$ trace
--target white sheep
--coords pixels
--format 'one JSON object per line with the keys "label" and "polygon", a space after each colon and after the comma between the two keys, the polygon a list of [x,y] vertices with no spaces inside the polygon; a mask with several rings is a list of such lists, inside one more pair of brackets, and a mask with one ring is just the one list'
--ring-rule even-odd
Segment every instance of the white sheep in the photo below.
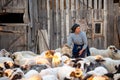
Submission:
{"label": "white sheep", "polygon": [[10,57],[11,54],[7,51],[5,49],[1,49],[0,53],[0,57]]}
{"label": "white sheep", "polygon": [[11,80],[15,80],[20,79],[24,76],[24,72],[19,68],[16,68],[12,69],[6,69],[4,72],[5,75],[3,75],[7,77]]}
{"label": "white sheep", "polygon": [[55,52],[52,59],[52,67],[57,67],[61,65],[62,58],[60,57],[62,56],[60,52]]}
{"label": "white sheep", "polygon": [[58,70],[60,67],[57,67],[53,68],[48,68],[40,71],[42,72],[39,73],[41,77],[48,75],[52,75],[57,76]]}
{"label": "white sheep", "polygon": [[108,70],[105,68],[101,66],[97,67],[93,70],[86,73],[88,74],[91,74],[97,76],[101,76],[108,73]]}
{"label": "white sheep", "polygon": [[112,73],[116,71],[115,66],[119,66],[120,62],[120,60],[114,60],[110,58],[104,58],[102,62],[100,63],[102,64],[107,68],[108,72]]}
{"label": "white sheep", "polygon": [[74,68],[70,66],[65,65],[65,66],[60,67],[58,70],[58,79],[60,80],[64,80],[66,78],[71,79],[74,78],[69,75],[74,71],[75,71],[75,68]]}
{"label": "white sheep", "polygon": [[86,75],[85,75],[83,80],[109,80],[109,78],[107,76],[103,75],[108,73],[107,69],[101,66],[100,66],[98,67],[97,67],[93,70],[86,73]]}
{"label": "white sheep", "polygon": [[116,74],[115,74],[113,78],[115,79],[113,80],[120,80],[120,73]]}
{"label": "white sheep", "polygon": [[45,75],[47,76],[43,76],[42,79],[43,80],[58,80],[57,76],[53,75]]}
{"label": "white sheep", "polygon": [[104,57],[109,57],[113,59],[120,59],[120,53],[118,53],[118,51],[116,47],[112,45],[110,45],[110,47],[109,45],[107,49],[97,49],[93,47],[90,48],[90,52],[92,56],[99,55],[103,56]]}
{"label": "white sheep", "polygon": [[29,71],[25,74],[23,79],[21,80],[42,80],[40,74],[39,76],[39,72],[35,70],[31,70]]}

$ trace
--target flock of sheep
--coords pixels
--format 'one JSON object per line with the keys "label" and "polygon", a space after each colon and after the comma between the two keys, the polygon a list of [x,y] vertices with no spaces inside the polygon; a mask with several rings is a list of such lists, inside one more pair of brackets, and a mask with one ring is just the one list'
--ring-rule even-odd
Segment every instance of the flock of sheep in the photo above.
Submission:
{"label": "flock of sheep", "polygon": [[87,56],[84,58],[71,58],[72,54],[72,52],[70,48],[66,46],[64,46],[55,50],[48,50],[43,52],[39,54],[35,54],[34,52],[30,51],[21,51],[12,53],[8,52],[4,49],[3,48],[0,52],[0,80],[120,80],[120,50],[118,50],[115,46],[111,45],[112,46],[108,46],[108,48],[103,50],[97,49],[93,47],[90,48],[90,50],[91,56]]}

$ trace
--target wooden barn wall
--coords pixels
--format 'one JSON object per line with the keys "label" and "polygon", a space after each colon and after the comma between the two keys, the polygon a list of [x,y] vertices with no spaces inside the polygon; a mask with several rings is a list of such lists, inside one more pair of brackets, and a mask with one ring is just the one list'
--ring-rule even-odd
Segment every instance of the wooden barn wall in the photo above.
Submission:
{"label": "wooden barn wall", "polygon": [[113,10],[114,14],[114,19],[113,17],[114,21],[114,28],[113,31],[114,29],[113,33],[114,31],[113,35],[114,33],[113,41],[113,45],[114,43],[119,50],[120,48],[120,7],[119,3],[116,3],[112,6],[114,6],[114,12]]}
{"label": "wooden barn wall", "polygon": [[[73,24],[77,22],[78,23],[81,25],[82,25],[82,29],[87,32],[88,43],[90,47],[92,46],[98,48],[108,48],[106,47],[112,44],[118,47],[116,48],[119,48],[120,47],[119,30],[119,23],[120,17],[118,9],[119,9],[119,6],[113,3],[113,0],[0,0],[0,12],[22,13],[24,13],[23,17],[24,21],[25,22],[21,24],[27,24],[26,31],[23,40],[25,41],[24,43],[25,45],[27,40],[27,49],[36,52],[41,52],[47,49],[55,49],[60,47],[66,43],[67,39],[68,36],[71,30],[70,30]],[[100,34],[96,34],[95,31],[95,23],[101,23],[102,27],[101,28],[101,32]],[[6,39],[8,39],[2,35],[5,34],[6,33],[0,33],[2,36],[0,36],[1,37],[0,39],[1,43],[6,43],[2,40]],[[18,28],[20,32],[22,27]],[[12,26],[10,30],[13,29],[14,26]],[[11,32],[7,37],[11,36]],[[8,42],[7,44],[11,44],[7,41]],[[17,50],[17,47],[14,49]],[[4,47],[2,48],[5,48],[5,44]],[[15,30],[17,28],[16,26]],[[24,42],[20,43],[23,44],[23,43]],[[7,48],[8,45],[6,45]],[[1,46],[0,46],[1,48],[3,47]]]}
{"label": "wooden barn wall", "polygon": [[[47,31],[48,37],[46,41],[42,42],[43,45],[43,43],[46,45],[47,49],[55,49],[59,47],[60,47],[66,43],[68,35],[69,35],[71,26],[76,22],[80,23],[81,25],[81,20],[84,18],[87,24],[87,31],[88,43],[90,47],[92,46],[98,48],[107,48],[107,46],[112,45],[118,46],[116,45],[112,37],[114,37],[116,36],[114,35],[118,33],[111,33],[111,32],[115,32],[114,22],[113,18],[114,18],[113,8],[114,4],[113,5],[113,0],[95,0],[93,3],[93,0],[38,0],[37,3],[37,10],[38,20],[37,29],[42,29]],[[95,28],[94,24],[97,22],[100,22],[102,25],[102,31],[100,35],[98,35],[94,33]],[[46,44],[44,43],[48,41],[48,44]],[[118,43],[118,39],[116,42]],[[34,5],[36,5],[35,3]],[[117,40],[117,37],[116,38]]]}
{"label": "wooden barn wall", "polygon": [[[39,27],[40,29],[44,29],[47,30],[49,44],[49,49],[55,49],[62,46],[62,45],[66,43],[67,39],[68,36],[71,30],[70,29],[75,22],[76,22],[80,23],[79,19],[80,20],[83,18],[85,18],[88,28],[90,28],[90,31],[88,35],[91,35],[88,38],[88,40],[89,46],[93,46],[99,48],[104,48],[104,42],[102,42],[106,40],[104,40],[104,36],[102,33],[102,36],[98,36],[92,37],[92,35],[94,35],[93,31],[91,31],[93,28],[94,21],[98,21],[96,20],[95,20],[97,13],[99,13],[98,17],[102,20],[104,19],[103,14],[104,11],[101,6],[103,5],[99,5],[100,8],[98,9],[94,7],[93,7],[92,1],[86,0],[43,0],[38,0],[38,4],[37,5],[39,6],[38,9],[39,18],[38,19],[40,24]],[[95,5],[94,6],[98,6],[96,5]]]}
{"label": "wooden barn wall", "polygon": [[28,48],[27,43],[27,37],[26,33],[27,35],[26,31],[26,27],[27,29],[26,25],[10,25],[10,24],[6,26],[0,26],[1,29],[0,34],[0,49],[6,49],[8,51],[12,52],[24,50],[27,50],[27,46]]}
{"label": "wooden barn wall", "polygon": [[23,21],[25,22],[21,23],[14,23],[12,20],[15,20],[14,19],[14,17],[13,15],[13,19],[12,18],[11,21],[13,22],[13,23],[2,23],[0,21],[0,49],[5,49],[12,52],[24,50],[28,50],[28,33],[27,35],[28,25],[26,24],[24,24],[28,22],[26,18],[28,16],[24,15],[27,13],[25,9],[27,9],[27,0],[0,0],[0,14],[2,15],[12,13],[18,14],[16,13],[22,13],[23,15]]}

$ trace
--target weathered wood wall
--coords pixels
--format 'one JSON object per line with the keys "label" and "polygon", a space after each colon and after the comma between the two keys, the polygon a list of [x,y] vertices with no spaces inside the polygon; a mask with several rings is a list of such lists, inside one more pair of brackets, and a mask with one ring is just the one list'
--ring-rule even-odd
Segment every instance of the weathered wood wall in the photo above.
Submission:
{"label": "weathered wood wall", "polygon": [[[4,21],[2,22],[2,21],[0,21],[0,49],[3,49],[3,48],[9,51],[14,52],[14,51],[28,50],[28,33],[27,33],[28,32],[28,24],[27,23],[28,23],[28,14],[27,14],[28,12],[27,11],[28,8],[27,8],[27,5],[28,5],[27,0],[0,0],[0,18],[3,18],[3,19],[0,19],[0,20],[3,20],[3,19],[6,18],[7,21],[6,22]],[[14,14],[17,14],[17,13],[19,14],[19,13],[23,15],[20,18],[17,19],[15,18]],[[17,21],[16,20],[20,21],[21,20],[21,22],[20,23],[16,23]],[[4,18],[2,16],[6,16],[8,14],[9,16],[5,17]],[[13,14],[13,15],[9,15],[9,14]],[[22,21],[21,19],[23,19]],[[11,17],[12,16],[12,18]],[[20,18],[22,18],[20,19]],[[10,19],[11,19],[11,20]],[[10,21],[9,21],[10,20]]]}
{"label": "weathered wood wall", "polygon": [[[17,13],[24,13],[23,20],[25,22],[20,24],[26,24],[27,27],[26,30],[24,37],[26,36],[26,39],[24,39],[25,42],[20,43],[26,43],[27,40],[27,49],[38,53],[43,51],[47,49],[55,49],[65,44],[67,40],[67,38],[71,30],[70,29],[74,23],[78,23],[81,25],[82,25],[83,30],[86,31],[88,39],[88,42],[90,47],[92,46],[98,48],[108,48],[106,47],[110,45],[114,45],[118,48],[120,48],[120,12],[120,5],[119,7],[118,3],[112,3],[115,1],[111,0],[0,0],[0,13],[6,12]],[[1,43],[0,48],[5,48],[8,46],[3,47],[2,43],[4,39],[8,39],[6,38],[1,37],[0,40]],[[99,25],[97,24],[101,25],[100,27],[95,25]],[[98,33],[96,33],[96,30],[98,30]],[[3,32],[1,35],[3,36]],[[98,29],[95,28],[98,27]],[[10,43],[9,41],[8,44]]]}

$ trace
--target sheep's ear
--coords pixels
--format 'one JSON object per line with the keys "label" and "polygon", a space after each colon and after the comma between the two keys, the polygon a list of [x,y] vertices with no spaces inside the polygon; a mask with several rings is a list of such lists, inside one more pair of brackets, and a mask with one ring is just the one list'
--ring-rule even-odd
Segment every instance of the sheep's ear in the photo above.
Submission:
{"label": "sheep's ear", "polygon": [[104,59],[100,60],[102,59],[97,59],[94,61],[99,62],[105,62],[105,60]]}
{"label": "sheep's ear", "polygon": [[113,78],[114,74],[112,73],[106,73],[108,74],[103,74],[108,77]]}
{"label": "sheep's ear", "polygon": [[115,69],[118,70],[117,64],[116,66],[115,64]]}
{"label": "sheep's ear", "polygon": [[82,79],[84,80],[92,80],[94,76],[91,74],[89,74]]}
{"label": "sheep's ear", "polygon": [[70,77],[75,77],[75,72],[73,70],[70,74]]}

